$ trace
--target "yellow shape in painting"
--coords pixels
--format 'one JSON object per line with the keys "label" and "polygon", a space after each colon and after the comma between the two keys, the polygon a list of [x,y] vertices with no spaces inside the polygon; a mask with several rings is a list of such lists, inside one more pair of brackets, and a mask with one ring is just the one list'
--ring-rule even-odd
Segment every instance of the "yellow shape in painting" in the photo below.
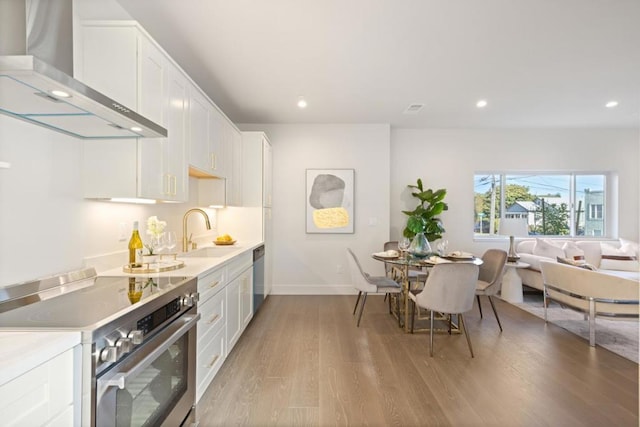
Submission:
{"label": "yellow shape in painting", "polygon": [[318,209],[313,211],[313,220],[316,227],[321,228],[333,228],[346,227],[349,223],[349,213],[344,207],[337,207],[335,208]]}

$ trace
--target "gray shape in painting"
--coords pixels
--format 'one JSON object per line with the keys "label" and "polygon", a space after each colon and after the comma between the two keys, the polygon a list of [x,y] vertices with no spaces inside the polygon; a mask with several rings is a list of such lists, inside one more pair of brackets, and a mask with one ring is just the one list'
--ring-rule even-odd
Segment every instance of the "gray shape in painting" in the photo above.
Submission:
{"label": "gray shape in painting", "polygon": [[314,180],[309,198],[309,203],[313,208],[318,209],[341,207],[343,202],[345,186],[344,180],[332,174],[319,174]]}

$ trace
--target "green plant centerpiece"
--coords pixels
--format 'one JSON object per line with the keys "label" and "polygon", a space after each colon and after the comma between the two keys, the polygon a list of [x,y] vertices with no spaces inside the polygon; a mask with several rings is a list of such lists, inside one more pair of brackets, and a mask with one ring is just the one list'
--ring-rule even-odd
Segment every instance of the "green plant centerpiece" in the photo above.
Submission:
{"label": "green plant centerpiece", "polygon": [[446,195],[446,189],[439,189],[435,191],[431,189],[425,190],[421,179],[417,179],[417,185],[408,185],[412,190],[412,196],[420,200],[418,205],[413,211],[401,211],[408,216],[406,227],[403,231],[404,236],[412,239],[413,253],[410,247],[409,252],[424,256],[432,252],[429,243],[441,238],[445,230],[441,220],[438,216],[444,211],[448,210],[448,206],[443,200]]}

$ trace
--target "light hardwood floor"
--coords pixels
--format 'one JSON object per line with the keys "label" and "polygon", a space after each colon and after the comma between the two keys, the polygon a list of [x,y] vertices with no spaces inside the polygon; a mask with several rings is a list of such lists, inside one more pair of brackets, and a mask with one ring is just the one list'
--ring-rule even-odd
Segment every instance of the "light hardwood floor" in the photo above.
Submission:
{"label": "light hardwood floor", "polygon": [[270,296],[254,318],[197,406],[197,416],[201,426],[405,426],[449,425],[454,426],[638,426],[638,365],[600,347],[591,348],[585,340],[500,300],[495,302],[505,331],[501,334],[487,300],[483,299],[484,319],[480,319],[476,305],[464,318],[470,332],[476,358],[471,358],[463,335],[436,334],[434,358],[428,355],[428,333],[405,334],[389,314],[381,296],[369,296],[360,328],[356,327],[352,313],[355,296]]}

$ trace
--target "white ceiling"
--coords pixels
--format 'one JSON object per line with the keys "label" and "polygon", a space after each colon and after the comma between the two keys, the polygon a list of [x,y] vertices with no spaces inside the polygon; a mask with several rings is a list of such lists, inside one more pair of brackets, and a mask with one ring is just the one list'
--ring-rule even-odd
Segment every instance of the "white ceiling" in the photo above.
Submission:
{"label": "white ceiling", "polygon": [[[235,123],[390,123],[393,127],[481,128],[506,127],[640,127],[640,0],[203,0],[118,0],[193,78]],[[401,114],[410,104],[422,103],[426,106],[416,115]],[[309,102],[304,111],[295,106],[300,94]],[[608,100],[618,100],[619,107],[610,110],[603,106]],[[478,99],[486,99],[489,104],[484,110],[474,107]]]}

